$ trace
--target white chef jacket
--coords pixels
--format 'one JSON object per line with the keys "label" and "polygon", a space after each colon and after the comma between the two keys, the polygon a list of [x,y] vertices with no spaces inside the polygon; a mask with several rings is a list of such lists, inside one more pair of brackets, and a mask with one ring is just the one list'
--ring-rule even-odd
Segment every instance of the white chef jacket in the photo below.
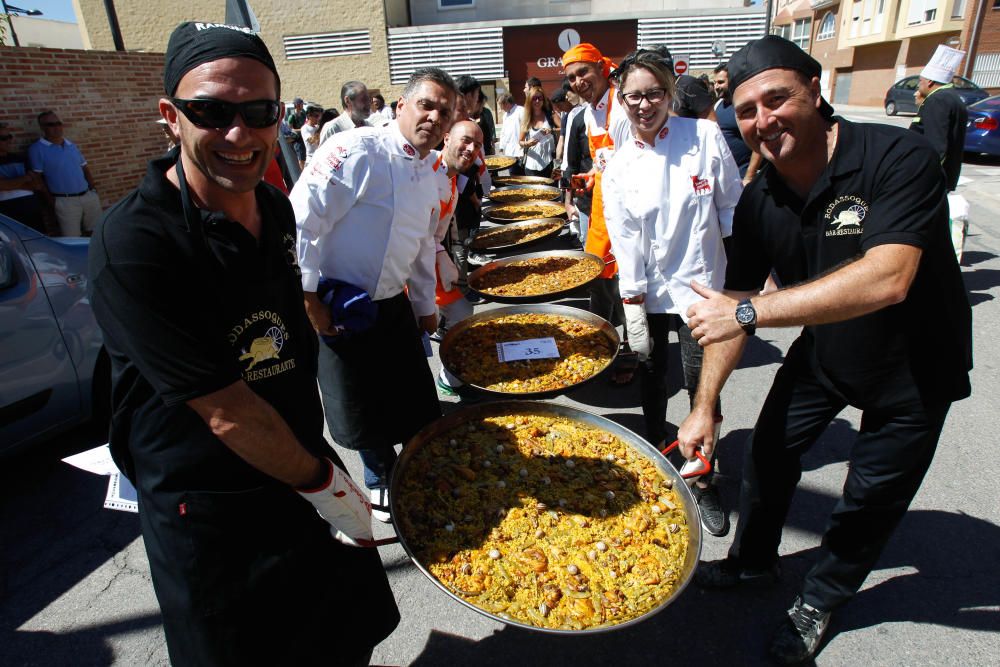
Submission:
{"label": "white chef jacket", "polygon": [[523,116],[523,107],[517,105],[513,105],[510,111],[506,112],[501,127],[501,135],[497,147],[498,154],[514,156],[520,156],[522,153],[522,149],[519,144],[519,139],[520,127]]}
{"label": "white chef jacket", "polygon": [[[615,147],[621,146],[631,138],[631,126],[623,104],[616,97],[612,102],[611,95],[618,92],[612,87],[610,87],[596,104],[586,104],[584,111],[586,128],[589,136],[594,137],[605,133],[610,134]],[[594,167],[603,172],[615,152],[615,148],[609,147],[599,149],[593,157]],[[608,111],[609,103],[611,107],[610,120],[608,116]]]}
{"label": "white chef jacket", "polygon": [[433,168],[441,156],[434,150],[422,160],[393,122],[383,128],[361,128],[335,134],[318,148],[310,164],[290,193],[298,231],[297,254],[304,291],[315,292],[321,277],[343,280],[367,291],[375,301],[399,295],[407,284],[414,314],[423,316],[435,313],[435,230],[440,217],[441,201],[450,199],[450,184],[444,173]]}
{"label": "white chef jacket", "polygon": [[646,312],[679,314],[686,324],[688,307],[703,299],[689,287],[694,279],[713,289],[723,289],[726,268],[726,257],[722,239],[731,234],[734,210],[743,190],[738,168],[718,126],[712,121],[671,117],[659,134],[655,146],[633,137],[619,145],[603,176],[604,216],[619,270],[619,289],[623,298],[645,294]]}

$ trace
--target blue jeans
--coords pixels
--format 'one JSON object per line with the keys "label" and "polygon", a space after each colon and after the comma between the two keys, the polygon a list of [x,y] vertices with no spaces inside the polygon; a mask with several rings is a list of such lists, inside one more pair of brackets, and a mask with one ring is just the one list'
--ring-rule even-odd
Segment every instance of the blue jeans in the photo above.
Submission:
{"label": "blue jeans", "polygon": [[396,460],[397,455],[394,447],[382,449],[364,449],[358,450],[363,465],[365,486],[369,489],[389,488],[389,474]]}

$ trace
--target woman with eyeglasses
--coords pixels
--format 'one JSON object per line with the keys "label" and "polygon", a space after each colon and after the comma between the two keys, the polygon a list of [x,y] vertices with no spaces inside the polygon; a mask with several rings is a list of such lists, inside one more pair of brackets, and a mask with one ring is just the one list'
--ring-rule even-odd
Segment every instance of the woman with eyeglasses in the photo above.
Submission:
{"label": "woman with eyeglasses", "polygon": [[[620,291],[625,308],[629,339],[633,350],[648,358],[641,374],[641,396],[647,439],[658,444],[666,437],[668,339],[671,328],[678,331],[686,389],[693,401],[700,371],[702,352],[686,323],[687,308],[701,298],[691,287],[692,279],[716,289],[722,289],[727,262],[722,239],[730,234],[734,210],[742,190],[738,168],[717,125],[709,121],[670,116],[675,87],[672,69],[657,52],[641,51],[624,61],[616,72],[619,81],[618,96],[632,125],[632,139],[616,150],[603,175],[604,214],[614,254],[618,262]],[[707,477],[700,477],[693,490],[701,511],[703,525],[712,535],[724,535],[728,530],[727,517]],[[717,402],[717,424],[722,420]]]}
{"label": "woman with eyeglasses", "polygon": [[551,104],[541,87],[531,87],[526,97],[527,107],[523,113],[519,137],[519,143],[525,155],[524,170],[526,175],[550,177],[552,172],[559,126],[554,118]]}

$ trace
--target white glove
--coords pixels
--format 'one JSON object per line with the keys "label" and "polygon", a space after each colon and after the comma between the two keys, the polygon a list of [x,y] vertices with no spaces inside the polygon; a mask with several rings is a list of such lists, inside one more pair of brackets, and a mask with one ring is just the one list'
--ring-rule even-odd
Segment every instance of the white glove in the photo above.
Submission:
{"label": "white glove", "polygon": [[321,517],[330,524],[333,537],[339,541],[350,546],[366,546],[374,540],[371,525],[371,505],[365,494],[346,473],[328,459],[324,459],[330,470],[325,484],[318,488],[297,492],[314,506]]}
{"label": "white glove", "polygon": [[653,342],[649,333],[645,304],[623,303],[629,347],[638,355],[640,361],[645,362],[653,350]]}
{"label": "white glove", "polygon": [[446,251],[440,250],[436,256],[436,262],[439,281],[446,292],[451,291],[459,278],[459,271]]}

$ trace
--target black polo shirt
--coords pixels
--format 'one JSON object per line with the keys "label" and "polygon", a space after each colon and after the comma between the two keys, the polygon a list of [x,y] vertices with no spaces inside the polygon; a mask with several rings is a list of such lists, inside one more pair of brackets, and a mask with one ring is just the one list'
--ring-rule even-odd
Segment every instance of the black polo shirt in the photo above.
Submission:
{"label": "black polo shirt", "polygon": [[186,402],[243,380],[284,418],[301,443],[315,454],[334,457],[323,439],[322,409],[316,384],[317,338],[304,313],[295,252],[296,233],[291,205],[278,190],[262,182],[255,191],[262,218],[262,235],[259,243],[240,225],[217,213],[198,212],[201,232],[185,221],[179,191],[164,175],[177,159],[177,150],[151,162],[139,188],[109,210],[95,232],[90,247],[91,300],[112,360],[113,417],[111,443],[116,459],[145,492],[191,489],[226,491],[277,483],[239,458],[220,441]]}
{"label": "black polo shirt", "polygon": [[864,316],[837,323],[805,327],[804,334],[813,350],[814,367],[820,378],[852,404],[863,409],[895,408],[918,402],[954,401],[970,395],[968,372],[971,367],[971,310],[950,239],[946,190],[937,157],[924,142],[905,129],[879,124],[856,124],[837,117],[839,136],[833,158],[804,201],[787,188],[771,164],[744,192],[736,210],[725,288],[740,291],[760,290],[772,266],[786,287],[813,279],[881,244],[913,245],[923,250],[918,271],[905,301]]}

